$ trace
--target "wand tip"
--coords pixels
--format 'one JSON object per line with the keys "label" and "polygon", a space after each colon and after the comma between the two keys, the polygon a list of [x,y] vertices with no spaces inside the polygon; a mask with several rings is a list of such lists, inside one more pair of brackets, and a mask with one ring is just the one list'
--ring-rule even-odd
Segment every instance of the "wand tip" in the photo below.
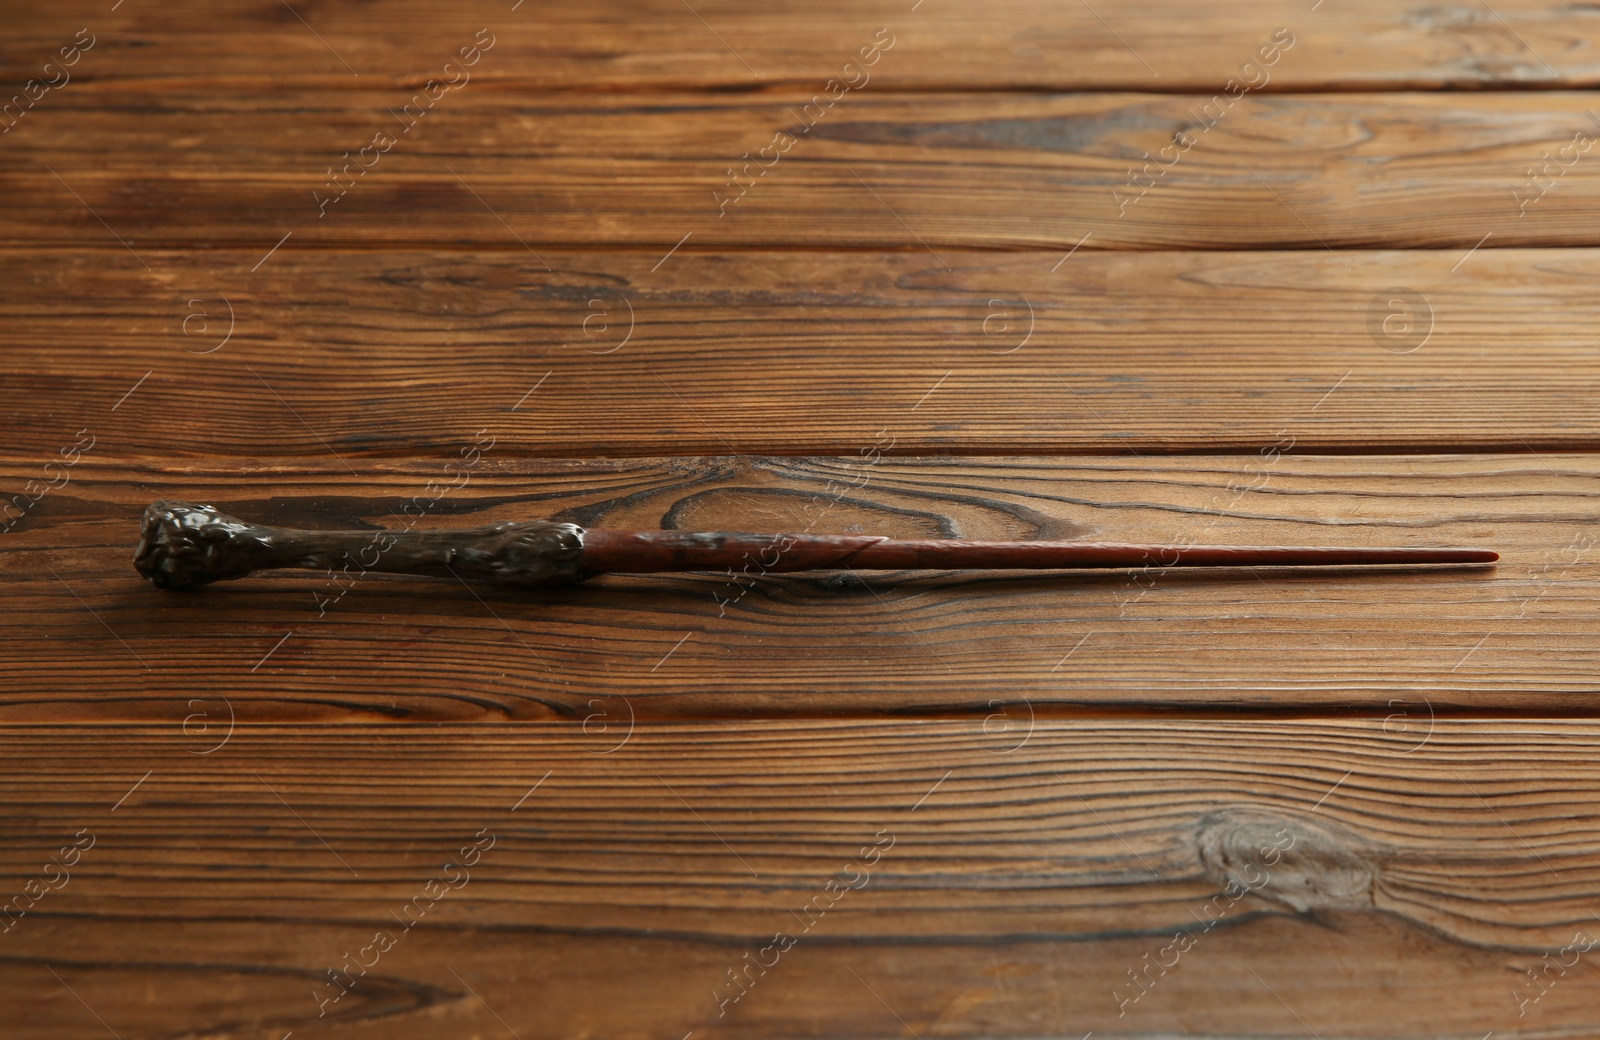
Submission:
{"label": "wand tip", "polygon": [[1488,564],[1497,562],[1501,556],[1496,551],[1484,549],[1457,547],[1419,547],[1409,549],[1401,548],[1377,550],[1381,553],[1391,555],[1395,562],[1453,564]]}

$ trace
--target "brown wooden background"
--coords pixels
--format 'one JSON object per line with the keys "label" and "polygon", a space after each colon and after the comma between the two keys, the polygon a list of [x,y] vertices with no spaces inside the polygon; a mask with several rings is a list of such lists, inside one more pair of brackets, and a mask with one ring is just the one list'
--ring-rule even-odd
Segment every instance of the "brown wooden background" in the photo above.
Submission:
{"label": "brown wooden background", "polygon": [[[0,540],[0,998],[8,1036],[54,1040],[815,1037],[1573,1037],[1600,1035],[1600,733],[1591,709],[1600,644],[1600,337],[1600,12],[1570,3],[827,0],[823,2],[247,0],[228,5],[70,0],[2,6],[0,141],[0,489],[27,505]],[[441,526],[548,515],[598,525],[1248,543],[1486,545],[1504,554],[1494,571],[1046,575],[971,574],[619,577],[540,595],[366,575],[344,590],[318,573],[273,574],[187,596],[156,593],[129,566],[140,509],[155,497],[201,499],[251,519],[309,526],[380,525],[451,473],[474,438],[494,443],[424,521]],[[329,172],[384,131],[396,142],[318,215]],[[716,192],[782,130],[796,139],[721,216]],[[813,120],[831,80],[858,83]]]}

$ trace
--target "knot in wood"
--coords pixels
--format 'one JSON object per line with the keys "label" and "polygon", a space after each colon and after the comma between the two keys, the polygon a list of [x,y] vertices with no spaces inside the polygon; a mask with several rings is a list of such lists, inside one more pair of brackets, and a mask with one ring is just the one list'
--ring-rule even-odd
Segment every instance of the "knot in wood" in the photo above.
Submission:
{"label": "knot in wood", "polygon": [[1356,849],[1356,840],[1336,834],[1332,828],[1304,817],[1291,817],[1261,810],[1231,809],[1208,814],[1201,822],[1197,838],[1199,855],[1208,878],[1229,888],[1231,894],[1253,894],[1282,903],[1301,913],[1319,909],[1371,909],[1378,869]]}

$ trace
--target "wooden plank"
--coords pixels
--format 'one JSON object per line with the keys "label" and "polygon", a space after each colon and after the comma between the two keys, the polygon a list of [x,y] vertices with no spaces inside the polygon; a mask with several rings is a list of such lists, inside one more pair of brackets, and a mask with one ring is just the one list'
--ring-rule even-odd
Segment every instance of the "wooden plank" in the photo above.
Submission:
{"label": "wooden plank", "polygon": [[487,427],[500,455],[853,454],[893,438],[896,453],[1045,454],[1260,451],[1292,442],[1299,451],[1592,450],[1600,446],[1600,376],[1592,362],[1600,254],[1589,250],[1352,252],[1350,273],[1324,252],[1151,254],[948,253],[949,273],[924,253],[679,252],[656,270],[650,252],[544,253],[550,272],[525,252],[302,252],[289,243],[252,274],[256,252],[150,254],[156,274],[97,250],[0,252],[0,322],[9,343],[0,357],[0,423],[14,454],[52,454],[87,425],[117,454],[285,456],[438,455]]}
{"label": "wooden plank", "polygon": [[[1550,1037],[1600,1034],[1583,962],[1600,942],[1600,724],[1460,715],[1592,714],[1600,422],[1592,380],[1596,222],[1593,6],[1505,0],[1477,9],[1300,0],[1199,9],[1162,0],[1101,4],[601,0],[585,5],[253,2],[225,11],[73,0],[8,19],[0,60],[21,81],[87,24],[99,35],[66,84],[23,115],[2,110],[1,491],[24,495],[20,521],[0,520],[0,820],[0,999],[17,1035],[59,1038],[792,1037]],[[538,595],[362,574],[283,573],[181,596],[153,591],[128,566],[139,508],[163,496],[198,498],[277,524],[377,525],[414,510],[441,527],[547,514],[593,525],[1257,543],[1490,545],[1506,555],[1494,571],[615,577]],[[820,121],[799,115],[883,25],[895,45]],[[400,112],[457,51],[494,33],[494,47],[423,116]],[[786,129],[798,140],[735,204],[726,171]],[[321,173],[386,129],[396,145],[345,191]],[[1289,35],[1269,80],[1231,104],[1224,86],[1262,46]],[[1437,87],[1517,88],[1469,96],[1367,93]],[[1143,164],[1192,138],[1170,170]]]}
{"label": "wooden plank", "polygon": [[1592,85],[1600,81],[1600,64],[1590,46],[1596,16],[1588,7],[1544,0],[1497,0],[1492,9],[1473,5],[1409,7],[1373,0],[1314,5],[1295,0],[1196,6],[1176,0],[1122,0],[1112,6],[996,0],[980,5],[861,0],[743,4],[730,0],[601,0],[579,5],[391,0],[381,5],[286,5],[262,0],[218,10],[186,3],[124,7],[71,0],[13,13],[0,57],[16,78],[43,74],[42,65],[84,25],[101,40],[72,71],[86,78],[189,86],[196,81],[272,81],[334,89],[355,85],[417,86],[487,26],[497,42],[472,73],[476,77],[543,90],[641,90],[664,87],[761,88],[790,83],[819,89],[884,26],[895,35],[894,56],[872,71],[899,89],[1214,89],[1239,70],[1280,27],[1291,29],[1296,46],[1268,70],[1267,90]]}
{"label": "wooden plank", "polygon": [[[1462,253],[1492,235],[1489,247],[1600,245],[1600,127],[1587,92],[1248,96],[1205,115],[1209,97],[1123,94],[922,96],[871,92],[843,96],[825,117],[802,114],[802,94],[532,96],[473,86],[442,96],[424,118],[395,113],[407,100],[391,91],[273,92],[269,96],[83,84],[37,123],[6,136],[10,160],[0,175],[0,214],[16,244],[91,246],[133,250],[117,260],[136,265],[148,250],[240,248],[259,258],[288,234],[296,246],[447,247],[491,242],[536,252],[559,245],[632,245],[662,258],[672,247],[754,246],[906,248],[939,260],[941,250],[996,247],[1089,248],[1302,248],[1325,251],[1341,277],[1357,248],[1438,246]],[[175,140],[188,160],[174,164]]]}
{"label": "wooden plank", "polygon": [[173,727],[7,727],[0,797],[13,839],[0,848],[12,914],[0,987],[13,1027],[30,1036],[300,1036],[572,1036],[772,1035],[835,1036],[1262,1036],[1582,1036],[1600,1027],[1586,967],[1597,930],[1592,895],[1600,868],[1600,729],[1591,721],[1438,722],[1431,733],[1400,733],[1383,721],[1224,723],[1122,720],[1043,722],[1014,750],[962,722],[690,724],[642,727],[627,748],[603,756],[579,726],[243,727],[209,755]]}
{"label": "wooden plank", "polygon": [[[617,730],[645,718],[961,712],[990,725],[1110,706],[1219,707],[1267,712],[1348,706],[1380,711],[1588,710],[1597,687],[1590,656],[1600,650],[1593,522],[1600,496],[1597,455],[964,459],[874,457],[528,461],[487,455],[464,467],[452,443],[448,458],[364,463],[354,476],[339,464],[121,459],[90,450],[4,539],[0,565],[9,581],[0,633],[0,714],[6,720],[181,721],[193,696],[247,721],[586,719]],[[293,526],[460,525],[550,516],[598,527],[840,532],[1006,539],[1046,537],[1170,543],[1485,546],[1504,554],[1496,568],[1354,573],[1299,571],[762,575],[757,560],[748,573],[608,577],[559,591],[525,592],[362,573],[279,572],[184,594],[155,591],[130,566],[141,509],[156,497],[208,501],[243,518]],[[7,489],[47,477],[40,458],[5,462]]]}

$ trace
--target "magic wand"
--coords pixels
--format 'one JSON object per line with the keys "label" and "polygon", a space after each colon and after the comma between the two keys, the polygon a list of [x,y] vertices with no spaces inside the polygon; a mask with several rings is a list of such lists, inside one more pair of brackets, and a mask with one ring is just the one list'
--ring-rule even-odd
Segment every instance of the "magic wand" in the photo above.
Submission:
{"label": "magic wand", "polygon": [[648,573],[717,570],[754,564],[765,573],[828,569],[893,570],[924,569],[1030,569],[1461,564],[1493,564],[1499,553],[1483,549],[1423,547],[1327,547],[1154,545],[1058,541],[979,541],[948,539],[897,539],[869,535],[728,533],[586,529],[571,523],[542,520],[497,523],[468,529],[323,531],[250,524],[222,513],[211,506],[161,500],[146,509],[134,567],[158,587],[182,589],[277,568],[325,569],[355,564],[365,570],[461,578],[501,584],[532,586],[564,585],[607,573]]}

